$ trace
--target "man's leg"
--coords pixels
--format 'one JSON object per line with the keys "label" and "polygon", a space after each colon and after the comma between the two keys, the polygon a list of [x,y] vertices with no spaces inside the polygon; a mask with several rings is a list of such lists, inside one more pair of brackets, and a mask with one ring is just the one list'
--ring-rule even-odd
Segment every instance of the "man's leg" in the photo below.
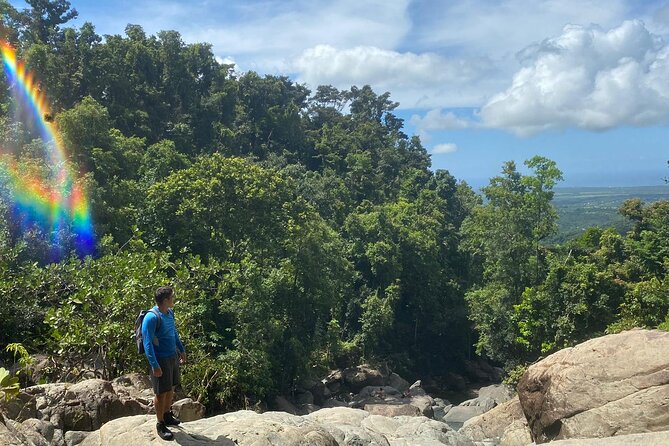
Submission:
{"label": "man's leg", "polygon": [[163,415],[171,410],[172,401],[173,399],[174,391],[173,389],[165,393],[165,398],[163,404]]}
{"label": "man's leg", "polygon": [[174,391],[168,391],[163,393],[155,395],[154,400],[154,406],[156,411],[157,421],[162,423],[164,420],[164,415],[167,411],[171,404],[172,396]]}
{"label": "man's leg", "polygon": [[156,429],[159,436],[164,440],[171,440],[174,438],[172,433],[167,427],[164,420],[164,416],[166,409],[171,403],[171,396],[172,392],[168,391],[160,394],[156,394],[154,398],[154,404],[156,412],[157,422]]}
{"label": "man's leg", "polygon": [[170,406],[173,397],[172,368],[169,362],[161,358],[159,364],[163,373],[161,377],[152,376],[153,385],[155,397],[154,398],[154,407],[156,411],[157,422],[156,429],[159,436],[164,440],[173,440],[173,433],[167,427],[165,421],[165,413]]}
{"label": "man's leg", "polygon": [[175,392],[176,386],[180,384],[180,374],[178,358],[176,355],[171,362],[172,379],[171,380],[172,385],[166,406],[164,410],[164,420],[166,425],[171,426],[176,426],[180,424],[181,420],[174,415],[171,409],[173,399]]}

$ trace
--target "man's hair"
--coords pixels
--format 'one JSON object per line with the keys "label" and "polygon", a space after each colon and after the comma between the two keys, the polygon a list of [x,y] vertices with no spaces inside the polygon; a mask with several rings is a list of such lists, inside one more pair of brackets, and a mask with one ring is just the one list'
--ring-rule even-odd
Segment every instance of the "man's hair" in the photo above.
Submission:
{"label": "man's hair", "polygon": [[173,288],[170,286],[162,286],[157,289],[155,293],[155,300],[158,305],[160,305],[164,300],[169,298],[174,292]]}

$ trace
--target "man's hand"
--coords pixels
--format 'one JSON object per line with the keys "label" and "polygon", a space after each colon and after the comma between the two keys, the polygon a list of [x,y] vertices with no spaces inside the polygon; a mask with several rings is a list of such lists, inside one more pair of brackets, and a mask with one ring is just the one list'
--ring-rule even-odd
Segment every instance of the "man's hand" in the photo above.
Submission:
{"label": "man's hand", "polygon": [[155,377],[161,377],[163,373],[161,368],[159,367],[157,368],[152,370]]}
{"label": "man's hand", "polygon": [[187,361],[187,357],[185,351],[183,352],[179,352],[179,363],[181,364],[185,364]]}

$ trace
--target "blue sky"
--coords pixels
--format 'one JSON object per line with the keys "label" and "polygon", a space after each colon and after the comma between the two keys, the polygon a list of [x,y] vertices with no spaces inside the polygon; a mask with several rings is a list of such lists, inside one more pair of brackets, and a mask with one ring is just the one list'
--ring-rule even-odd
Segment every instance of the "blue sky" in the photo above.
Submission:
{"label": "blue sky", "polygon": [[[419,134],[431,155],[434,169],[445,169],[478,187],[498,172],[506,159],[521,162],[537,153],[555,160],[565,175],[563,186],[659,185],[669,173],[666,162],[669,157],[669,0],[655,1],[610,0],[328,0],[200,0],[186,1],[128,0],[114,1],[70,0],[80,15],[75,24],[91,21],[99,34],[122,34],[127,23],[139,24],[150,34],[167,28],[179,31],[186,42],[210,42],[220,60],[234,62],[239,72],[254,70],[261,73],[284,74],[313,88],[322,83],[344,88],[369,83],[379,94],[388,90],[401,105],[396,114],[404,118],[408,134]],[[18,8],[25,6],[23,1],[11,1]]]}

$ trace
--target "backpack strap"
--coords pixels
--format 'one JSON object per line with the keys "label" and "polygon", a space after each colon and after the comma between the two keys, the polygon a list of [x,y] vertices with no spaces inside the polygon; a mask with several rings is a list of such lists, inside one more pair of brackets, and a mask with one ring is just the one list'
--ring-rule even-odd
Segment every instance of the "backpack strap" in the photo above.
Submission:
{"label": "backpack strap", "polygon": [[157,322],[155,330],[156,332],[159,330],[161,323],[161,316],[160,311],[154,308],[151,308],[150,310],[157,318]]}

